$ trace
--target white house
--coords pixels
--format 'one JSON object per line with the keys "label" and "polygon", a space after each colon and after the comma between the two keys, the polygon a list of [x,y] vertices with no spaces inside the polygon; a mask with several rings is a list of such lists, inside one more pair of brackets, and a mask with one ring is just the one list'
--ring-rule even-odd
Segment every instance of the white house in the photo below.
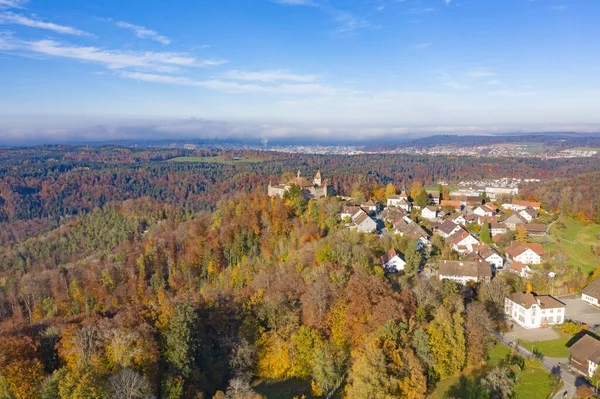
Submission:
{"label": "white house", "polygon": [[453,218],[452,217],[452,221],[456,224],[462,225],[465,226],[467,222],[463,214],[459,214]]}
{"label": "white house", "polygon": [[504,265],[504,258],[495,250],[488,245],[484,244],[478,247],[473,249],[478,252],[479,255],[495,269],[502,269]]}
{"label": "white house", "polygon": [[533,293],[520,293],[513,293],[510,297],[505,298],[505,314],[512,318],[516,322],[524,328],[537,328],[545,326],[564,323],[565,313],[565,304],[551,296],[547,295],[537,295]]}
{"label": "white house", "polygon": [[599,306],[600,292],[600,278],[596,278],[591,282],[582,290],[582,294],[581,299],[583,301],[596,306]]}
{"label": "white house", "polygon": [[460,226],[450,220],[445,220],[437,229],[437,233],[444,238],[447,238],[453,234],[461,230],[464,230]]}
{"label": "white house", "polygon": [[519,262],[512,262],[508,267],[508,271],[515,273],[524,278],[525,278],[529,277],[532,272],[532,270],[529,266]]}
{"label": "white house", "polygon": [[461,261],[441,260],[438,264],[439,269],[438,276],[440,280],[448,279],[458,283],[465,284],[469,282],[491,281],[492,275],[491,268],[488,262],[472,261]]}
{"label": "white house", "polygon": [[385,270],[389,272],[396,272],[404,270],[406,262],[404,260],[402,254],[397,251],[393,248],[382,256],[381,260]]}
{"label": "white house", "polygon": [[539,211],[533,208],[529,207],[527,208],[522,210],[518,213],[527,223],[531,223],[533,220],[539,216]]}
{"label": "white house", "polygon": [[508,227],[503,223],[495,222],[491,222],[490,225],[490,232],[492,237],[499,235],[504,234],[508,231]]}
{"label": "white house", "polygon": [[340,215],[341,220],[343,220],[347,218],[352,218],[352,216],[362,209],[357,205],[347,205],[345,206],[344,206]]}
{"label": "white house", "polygon": [[509,259],[525,264],[530,265],[536,265],[542,263],[542,257],[544,253],[543,249],[541,244],[531,244],[533,243],[524,244],[515,241],[510,247],[506,249],[506,253]]}
{"label": "white house", "polygon": [[360,206],[365,212],[371,215],[373,215],[377,213],[380,209],[380,204],[377,202],[373,200],[369,200],[369,201],[362,203]]}
{"label": "white house", "polygon": [[377,229],[377,225],[375,221],[365,212],[361,208],[356,214],[352,216],[353,223],[350,225],[350,229],[356,230],[361,233],[374,233]]}
{"label": "white house", "polygon": [[509,204],[503,204],[502,207],[504,209],[510,209],[514,211],[520,211],[529,207],[536,209],[540,209],[541,204],[539,202],[535,202],[519,200],[511,200],[513,201]]}
{"label": "white house", "polygon": [[436,219],[438,213],[437,208],[438,207],[432,206],[428,206],[424,208],[423,208],[421,212],[421,216],[425,219],[427,219],[431,220]]}
{"label": "white house", "polygon": [[452,245],[452,249],[460,254],[466,254],[474,251],[474,247],[481,244],[476,238],[466,231],[461,229],[453,234],[447,238],[447,242],[448,242]]}
{"label": "white house", "polygon": [[496,212],[496,208],[490,205],[486,204],[476,207],[476,208],[473,213],[479,216],[484,216],[493,217]]}

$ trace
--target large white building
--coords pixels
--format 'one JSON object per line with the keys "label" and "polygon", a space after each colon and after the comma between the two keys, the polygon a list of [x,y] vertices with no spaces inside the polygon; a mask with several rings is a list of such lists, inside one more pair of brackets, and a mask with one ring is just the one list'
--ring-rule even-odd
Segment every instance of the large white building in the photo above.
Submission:
{"label": "large white building", "polygon": [[510,247],[506,249],[506,253],[509,258],[514,261],[529,265],[537,265],[542,263],[542,256],[545,255],[541,244],[537,243],[531,243],[523,244],[515,241]]}
{"label": "large white building", "polygon": [[545,326],[564,323],[565,314],[565,304],[548,295],[537,295],[533,293],[519,293],[513,293],[510,297],[505,298],[505,314],[507,315],[524,328],[537,328]]}
{"label": "large white building", "polygon": [[600,297],[600,278],[596,278],[586,286],[582,291],[582,295],[581,297],[582,301],[586,302],[592,305],[598,306],[600,305],[599,301]]}
{"label": "large white building", "polygon": [[451,280],[463,284],[470,282],[491,281],[492,277],[491,267],[489,263],[484,261],[460,261],[442,260],[438,262],[439,270],[438,276],[440,280]]}

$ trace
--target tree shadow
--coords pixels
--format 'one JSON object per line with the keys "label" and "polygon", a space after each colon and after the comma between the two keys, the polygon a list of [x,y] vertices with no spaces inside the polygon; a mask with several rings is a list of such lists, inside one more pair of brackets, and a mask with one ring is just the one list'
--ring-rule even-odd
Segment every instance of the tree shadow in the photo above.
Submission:
{"label": "tree shadow", "polygon": [[448,391],[448,397],[451,397],[465,399],[484,399],[489,397],[488,392],[486,388],[481,382],[481,378],[473,377],[461,376],[458,382],[450,387]]}

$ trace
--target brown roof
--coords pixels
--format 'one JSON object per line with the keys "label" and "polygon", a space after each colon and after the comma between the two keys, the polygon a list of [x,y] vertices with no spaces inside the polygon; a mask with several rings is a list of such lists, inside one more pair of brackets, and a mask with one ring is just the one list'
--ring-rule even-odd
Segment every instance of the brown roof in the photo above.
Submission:
{"label": "brown roof", "polygon": [[492,274],[490,265],[488,262],[472,261],[459,261],[441,260],[439,263],[439,275],[456,276],[464,276],[482,278],[491,278]]}
{"label": "brown roof", "polygon": [[507,228],[506,224],[499,222],[491,222],[490,225],[491,228],[494,229],[499,229],[503,228],[504,229],[508,229],[508,226]]}
{"label": "brown roof", "polygon": [[529,232],[546,232],[546,225],[542,224],[537,224],[532,223],[528,224],[525,224],[525,229]]}
{"label": "brown roof", "polygon": [[527,222],[522,218],[522,217],[515,213],[511,213],[511,214],[506,215],[500,219],[500,222],[506,222],[516,224],[523,224]]}
{"label": "brown roof", "polygon": [[582,294],[584,294],[590,296],[594,298],[599,298],[600,300],[600,278],[596,278],[591,282],[582,290]]}
{"label": "brown roof", "polygon": [[532,243],[524,244],[516,241],[512,243],[511,247],[507,248],[506,251],[511,257],[515,257],[520,255],[528,249],[530,249],[540,256],[543,256],[544,252],[541,244],[536,243]]}
{"label": "brown roof", "polygon": [[510,299],[514,302],[522,306],[528,310],[532,305],[537,304],[539,305],[541,309],[545,309],[560,308],[565,307],[565,304],[559,301],[551,296],[547,295],[541,295],[539,296],[533,293],[529,292],[529,293],[518,292],[511,295]]}
{"label": "brown roof", "polygon": [[474,251],[472,252],[471,252],[464,257],[464,261],[474,261],[481,262],[485,260],[480,254],[475,251]]}
{"label": "brown roof", "polygon": [[462,241],[470,235],[470,233],[469,233],[463,229],[461,229],[448,237],[446,241],[455,244],[457,244]]}
{"label": "brown roof", "polygon": [[538,216],[539,214],[538,210],[530,207],[529,207],[525,209],[520,212],[525,212],[530,215],[530,216],[534,218]]}
{"label": "brown roof", "polygon": [[426,190],[427,194],[430,196],[434,198],[439,198],[440,196],[440,192],[436,190]]}
{"label": "brown roof", "polygon": [[459,225],[455,223],[450,220],[445,220],[438,228],[438,229],[446,234],[450,234],[455,228],[459,226]]}
{"label": "brown roof", "polygon": [[408,222],[403,218],[399,218],[394,224],[395,229],[407,236],[416,239],[423,238],[428,238],[429,234],[420,226],[416,223],[412,221]]}
{"label": "brown roof", "polygon": [[384,264],[388,262],[396,256],[398,256],[401,258],[403,258],[402,254],[397,251],[393,248],[388,251],[388,252],[384,254],[381,258],[382,263]]}
{"label": "brown roof", "polygon": [[520,200],[512,200],[512,204],[521,206],[539,208],[541,204],[539,202],[535,202]]}
{"label": "brown roof", "polygon": [[581,338],[567,350],[572,357],[580,362],[586,362],[586,370],[587,368],[587,360],[588,360],[596,364],[600,363],[600,340],[596,339],[590,335],[586,334]]}
{"label": "brown roof", "polygon": [[524,268],[528,267],[528,266],[522,263],[518,262],[515,261],[510,264],[508,268],[510,270],[516,271],[520,273],[522,272]]}
{"label": "brown roof", "polygon": [[456,209],[460,209],[462,208],[461,201],[457,200],[441,200],[441,206],[451,206],[455,208]]}
{"label": "brown roof", "polygon": [[355,225],[359,225],[369,218],[369,215],[363,211],[363,212],[358,215],[354,220]]}
{"label": "brown roof", "polygon": [[353,215],[360,210],[361,210],[360,206],[356,205],[347,205],[343,207],[342,213],[347,213]]}

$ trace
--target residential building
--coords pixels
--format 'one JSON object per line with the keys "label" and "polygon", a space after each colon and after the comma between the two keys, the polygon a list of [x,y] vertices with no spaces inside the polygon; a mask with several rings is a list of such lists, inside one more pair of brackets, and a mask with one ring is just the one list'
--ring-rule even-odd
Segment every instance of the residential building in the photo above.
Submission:
{"label": "residential building", "polygon": [[475,208],[473,213],[479,216],[484,216],[491,217],[495,215],[497,210],[494,206],[488,204],[484,204]]}
{"label": "residential building", "polygon": [[464,230],[460,226],[450,220],[445,220],[441,225],[437,227],[436,232],[441,236],[444,238],[447,238],[456,232],[460,230]]}
{"label": "residential building", "polygon": [[418,241],[420,245],[419,248],[425,247],[429,247],[431,244],[429,240],[430,236],[428,232],[426,231],[420,226],[409,218],[406,216],[401,218],[394,222],[394,229],[395,233],[401,236],[407,236],[414,239]]}
{"label": "residential building", "polygon": [[456,210],[458,211],[462,210],[463,205],[462,205],[461,201],[457,200],[446,200],[442,199],[440,204],[441,204],[442,207],[452,207]]}
{"label": "residential building", "polygon": [[533,244],[531,243],[525,244],[515,241],[510,247],[506,249],[506,253],[509,259],[529,265],[536,265],[542,263],[542,257],[544,253],[543,249],[541,244]]}
{"label": "residential building", "polygon": [[582,337],[569,348],[567,350],[570,355],[570,367],[585,376],[590,378],[594,376],[600,362],[600,341],[590,335],[587,334]]}
{"label": "residential building", "polygon": [[505,314],[512,318],[518,324],[525,328],[537,328],[557,324],[563,324],[565,315],[565,304],[553,297],[548,295],[537,295],[531,292],[525,293],[518,292],[511,295],[505,299]]}
{"label": "residential building", "polygon": [[445,240],[452,245],[452,249],[458,253],[463,255],[472,252],[474,247],[479,245],[480,243],[478,240],[465,230],[460,229],[454,233]]}
{"label": "residential building", "polygon": [[518,187],[511,188],[505,187],[486,187],[485,192],[488,197],[493,200],[496,200],[499,196],[503,195],[507,195],[510,196],[518,194],[518,190],[519,191]]}
{"label": "residential building", "polygon": [[600,278],[596,278],[591,282],[582,290],[582,294],[581,299],[583,301],[596,306],[599,306],[600,294]]}
{"label": "residential building", "polygon": [[529,207],[539,210],[541,205],[539,202],[535,202],[519,200],[511,200],[513,201],[509,204],[503,204],[502,207],[504,209],[510,209],[514,211],[520,211],[525,209]]}
{"label": "residential building", "polygon": [[352,216],[353,223],[349,227],[354,230],[356,230],[361,233],[374,233],[377,229],[377,225],[375,221],[365,212],[361,208],[356,214]]}
{"label": "residential building", "polygon": [[424,207],[421,212],[421,216],[425,219],[427,219],[432,220],[437,218],[438,212],[437,207],[435,206],[429,205],[431,206]]}
{"label": "residential building", "polygon": [[360,206],[364,211],[370,215],[374,215],[378,213],[380,209],[380,204],[376,201],[372,199],[371,200],[361,203]]}
{"label": "residential building", "polygon": [[526,278],[530,276],[532,272],[532,270],[529,266],[519,262],[512,262],[508,267],[508,271],[515,273],[524,278]]}
{"label": "residential building", "polygon": [[503,223],[511,230],[515,231],[518,225],[523,225],[526,223],[518,214],[512,213],[508,215],[506,215],[498,220],[500,221],[499,222]]}
{"label": "residential building", "polygon": [[478,261],[460,261],[442,260],[438,262],[439,270],[438,276],[440,280],[446,279],[454,281],[458,283],[465,284],[469,282],[491,281],[492,277],[492,272],[489,263]]}
{"label": "residential building", "polygon": [[545,236],[547,232],[547,226],[543,224],[539,224],[529,223],[524,225],[525,229],[527,232],[529,237],[540,236]]}
{"label": "residential building", "polygon": [[406,216],[406,212],[402,209],[393,207],[387,207],[380,213],[379,218],[383,220],[393,224],[396,220],[400,219]]}
{"label": "residential building", "polygon": [[503,223],[497,222],[491,222],[490,225],[490,232],[492,237],[499,235],[504,234],[509,230],[507,226]]}
{"label": "residential building", "polygon": [[342,211],[340,215],[341,220],[343,220],[347,218],[350,218],[360,210],[361,210],[360,206],[356,205],[347,205],[343,206]]}
{"label": "residential building", "polygon": [[463,214],[459,214],[453,218],[452,217],[452,221],[456,224],[462,225],[465,226],[467,222]]}
{"label": "residential building", "polygon": [[293,186],[299,186],[305,198],[309,199],[314,198],[328,197],[334,194],[333,188],[326,179],[323,179],[319,170],[311,182],[301,176],[300,171],[298,171],[297,176],[289,182],[274,185],[269,182],[268,189],[268,195],[272,197],[278,196],[282,198],[287,191]]}
{"label": "residential building", "polygon": [[440,202],[440,192],[437,190],[426,190],[431,204],[438,205]]}
{"label": "residential building", "polygon": [[473,246],[473,251],[479,255],[483,259],[490,264],[492,268],[497,269],[502,269],[504,265],[504,258],[494,249],[485,243],[481,243],[477,246]]}
{"label": "residential building", "polygon": [[393,248],[381,257],[381,261],[385,270],[388,272],[398,272],[404,270],[405,264],[404,256]]}
{"label": "residential building", "polygon": [[389,196],[387,200],[387,206],[390,207],[396,207],[404,210],[408,212],[412,209],[412,205],[405,193],[402,194]]}
{"label": "residential building", "polygon": [[518,212],[519,216],[524,219],[527,223],[531,223],[533,220],[539,216],[539,212],[538,210],[531,207],[528,207]]}

